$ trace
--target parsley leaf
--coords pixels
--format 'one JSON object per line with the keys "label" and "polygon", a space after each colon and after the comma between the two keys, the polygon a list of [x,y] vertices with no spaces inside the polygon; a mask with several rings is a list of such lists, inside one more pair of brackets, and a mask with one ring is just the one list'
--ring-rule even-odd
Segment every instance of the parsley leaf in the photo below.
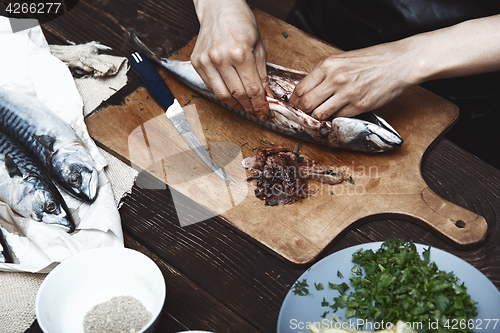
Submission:
{"label": "parsley leaf", "polygon": [[347,182],[352,183],[350,184],[354,184],[354,181],[351,175],[349,178],[347,178],[343,179]]}
{"label": "parsley leaf", "polygon": [[345,293],[349,288],[349,287],[345,282],[339,285],[335,284],[329,282],[329,286],[331,289],[338,290],[340,294],[340,295],[344,295]]}
{"label": "parsley leaf", "polygon": [[300,156],[298,153],[294,152],[293,153],[295,156],[295,161],[298,163],[302,162],[304,159],[304,157]]}
{"label": "parsley leaf", "polygon": [[298,281],[297,280],[293,287],[293,291],[294,295],[304,296],[308,294],[309,294],[308,286],[306,278],[305,280],[304,278],[302,282]]}

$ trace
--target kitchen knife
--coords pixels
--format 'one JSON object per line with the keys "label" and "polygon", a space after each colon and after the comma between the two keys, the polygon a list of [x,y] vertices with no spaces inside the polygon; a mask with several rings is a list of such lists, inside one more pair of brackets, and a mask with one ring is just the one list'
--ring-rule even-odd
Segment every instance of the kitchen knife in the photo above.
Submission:
{"label": "kitchen knife", "polygon": [[140,53],[136,52],[130,56],[130,66],[141,78],[148,91],[160,106],[166,110],[166,115],[189,146],[203,161],[214,172],[226,182],[237,187],[239,186],[232,180],[227,175],[213,160],[195,135],[185,115],[181,106],[177,100],[173,95],[161,76],[146,56]]}

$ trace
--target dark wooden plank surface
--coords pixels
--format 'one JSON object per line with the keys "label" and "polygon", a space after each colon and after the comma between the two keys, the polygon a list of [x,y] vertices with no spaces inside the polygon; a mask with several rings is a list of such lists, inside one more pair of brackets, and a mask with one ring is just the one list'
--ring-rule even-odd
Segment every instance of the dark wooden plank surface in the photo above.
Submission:
{"label": "dark wooden plank surface", "polygon": [[[160,267],[167,282],[167,299],[159,325],[159,332],[176,332],[196,329],[217,332],[275,332],[280,307],[289,287],[308,267],[291,267],[226,226],[217,217],[185,227],[180,227],[170,190],[152,190],[135,185],[131,194],[124,199],[120,211],[127,246],[143,252],[152,257]],[[378,220],[360,226],[346,233],[330,246],[321,257],[350,246],[373,241],[381,241],[391,237],[407,238],[445,250],[462,258],[479,269],[500,289],[500,171],[479,160],[444,138],[428,154],[422,164],[422,173],[430,188],[443,198],[484,216],[490,226],[486,243],[473,250],[463,251],[455,249],[422,227],[401,220]],[[134,50],[127,36],[128,30],[134,30],[148,45],[163,45],[154,52],[165,56],[180,48],[197,33],[198,25],[191,0],[138,1],[129,3],[125,0],[83,0],[66,15],[42,26],[50,44],[65,44],[67,40],[78,43],[96,40],[113,47],[111,54],[127,56]],[[182,208],[199,217],[206,213],[194,203]],[[111,100],[117,104],[125,94],[125,89]],[[27,332],[41,332],[36,322]],[[141,174],[145,183],[153,180]]]}

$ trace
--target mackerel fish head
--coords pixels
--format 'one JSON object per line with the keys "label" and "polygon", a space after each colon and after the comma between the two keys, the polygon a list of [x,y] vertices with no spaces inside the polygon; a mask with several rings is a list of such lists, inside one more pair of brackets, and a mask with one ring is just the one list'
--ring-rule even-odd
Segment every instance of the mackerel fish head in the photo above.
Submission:
{"label": "mackerel fish head", "polygon": [[340,147],[345,149],[364,152],[385,152],[399,148],[402,144],[403,140],[399,134],[384,120],[380,117],[370,112],[369,115],[374,122],[361,119],[341,117],[334,118],[331,123],[333,129],[332,133],[336,133],[333,139]]}
{"label": "mackerel fish head", "polygon": [[94,166],[93,161],[86,147],[81,142],[75,142],[74,144],[58,149],[56,153],[52,156],[53,177],[57,177],[56,181],[61,184],[70,194],[87,202],[92,203],[97,198],[98,178],[98,173]]}
{"label": "mackerel fish head", "polygon": [[64,200],[55,186],[49,186],[39,178],[31,176],[24,180],[25,184],[32,185],[24,187],[23,193],[17,193],[15,202],[11,203],[13,210],[26,217],[30,217],[35,221],[63,228],[68,233],[75,231],[75,224],[67,206]]}

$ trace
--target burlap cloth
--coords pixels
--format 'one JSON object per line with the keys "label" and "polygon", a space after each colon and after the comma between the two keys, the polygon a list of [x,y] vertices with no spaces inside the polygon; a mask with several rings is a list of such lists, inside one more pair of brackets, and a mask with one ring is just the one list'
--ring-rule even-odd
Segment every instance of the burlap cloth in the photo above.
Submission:
{"label": "burlap cloth", "polygon": [[[126,58],[102,54],[98,52],[109,48],[96,42],[92,42],[85,45],[51,46],[51,52],[69,66],[73,72],[80,75],[85,74],[81,77],[74,80],[84,102],[84,115],[88,114],[126,84],[127,80],[128,63]],[[35,300],[38,289],[47,274],[0,272],[0,333],[21,333],[28,329],[35,320]],[[121,198],[131,190],[138,172],[100,148],[100,152],[109,163],[105,170],[111,184],[116,204],[119,206]]]}

